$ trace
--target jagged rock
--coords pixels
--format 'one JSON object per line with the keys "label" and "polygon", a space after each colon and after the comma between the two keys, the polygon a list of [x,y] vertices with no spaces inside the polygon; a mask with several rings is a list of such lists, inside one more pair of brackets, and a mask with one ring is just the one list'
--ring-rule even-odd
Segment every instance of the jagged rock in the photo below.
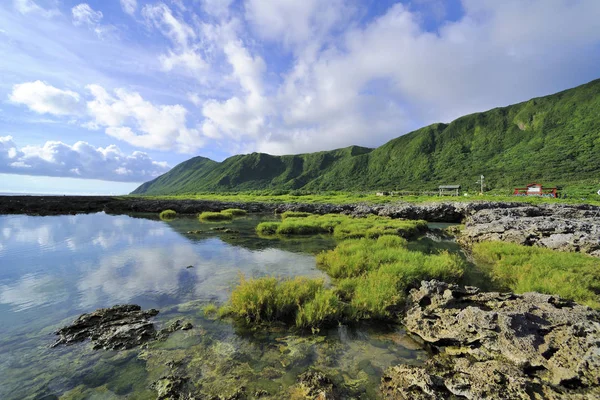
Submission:
{"label": "jagged rock", "polygon": [[55,347],[62,344],[68,345],[90,339],[96,349],[108,349],[115,350],[131,348],[155,339],[156,333],[154,326],[150,319],[158,314],[159,310],[151,309],[143,312],[139,305],[117,305],[110,308],[103,308],[90,313],[81,315],[70,325],[63,327],[55,333],[61,337],[51,347]]}
{"label": "jagged rock", "polygon": [[466,245],[476,242],[497,240],[511,242],[524,245],[531,245],[564,251],[581,252],[600,257],[600,210],[591,206],[559,206],[554,204],[542,206],[524,206],[508,209],[487,209],[476,211],[466,219],[465,229],[461,233],[459,241]]}
{"label": "jagged rock", "polygon": [[176,375],[167,375],[154,382],[150,387],[157,392],[157,400],[193,400],[197,398],[193,395],[192,395],[188,387],[189,378]]}
{"label": "jagged rock", "polygon": [[328,376],[319,371],[313,370],[309,370],[299,375],[297,379],[298,385],[304,389],[304,394],[307,399],[324,400],[336,399],[334,383]]}
{"label": "jagged rock", "polygon": [[388,370],[382,382],[382,391],[389,399],[449,398],[450,394],[459,398],[476,399],[484,398],[517,399],[545,398],[566,399],[600,398],[600,313],[587,307],[563,300],[559,297],[535,293],[516,294],[491,292],[483,293],[473,287],[461,287],[436,281],[423,281],[419,289],[412,289],[408,297],[404,322],[407,330],[433,345],[441,347],[442,353],[420,367],[399,366]]}

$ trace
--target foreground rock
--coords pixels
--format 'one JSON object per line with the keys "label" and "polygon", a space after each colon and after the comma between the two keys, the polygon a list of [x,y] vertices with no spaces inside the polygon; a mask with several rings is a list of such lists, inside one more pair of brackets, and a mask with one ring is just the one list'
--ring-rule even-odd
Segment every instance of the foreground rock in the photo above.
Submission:
{"label": "foreground rock", "polygon": [[405,320],[406,329],[435,346],[441,346],[441,352],[423,366],[397,366],[387,370],[380,386],[386,399],[439,399],[456,398],[479,399],[483,398],[504,399],[585,399],[600,398],[600,313],[586,307],[562,300],[558,297],[534,293],[519,294],[481,293],[474,287],[463,288],[435,281],[423,282],[419,289],[413,289],[409,295]]}
{"label": "foreground rock", "polygon": [[530,245],[565,251],[581,252],[600,257],[600,211],[599,207],[585,206],[548,205],[544,206],[524,206],[507,209],[487,209],[476,211],[467,218],[465,227],[460,238],[461,243],[468,245],[475,242],[498,240],[511,242],[524,245]]}
{"label": "foreground rock", "polygon": [[55,333],[61,337],[51,347],[55,347],[63,344],[68,345],[90,339],[94,349],[119,350],[132,348],[153,340],[164,339],[171,333],[177,330],[187,330],[192,328],[191,324],[178,320],[164,329],[157,332],[153,323],[149,320],[160,312],[155,309],[143,311],[139,305],[117,305],[110,308],[99,309],[91,313],[81,315],[70,325],[63,327]]}

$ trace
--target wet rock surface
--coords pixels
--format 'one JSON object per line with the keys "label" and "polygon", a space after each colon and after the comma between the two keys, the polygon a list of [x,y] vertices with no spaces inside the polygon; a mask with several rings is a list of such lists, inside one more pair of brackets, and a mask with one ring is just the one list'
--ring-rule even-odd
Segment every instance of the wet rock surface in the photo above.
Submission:
{"label": "wet rock surface", "polygon": [[335,393],[335,389],[333,381],[328,376],[321,372],[316,370],[309,370],[299,375],[297,379],[299,385],[302,389],[304,393],[303,393],[306,399],[324,400],[331,400],[340,398]]}
{"label": "wet rock surface", "polygon": [[457,398],[478,399],[483,398],[506,399],[585,399],[600,398],[600,313],[587,307],[563,300],[556,296],[531,293],[521,295],[494,292],[484,293],[473,287],[464,288],[435,281],[424,281],[419,289],[412,290],[407,301],[405,324],[407,331],[417,335],[441,352],[421,366],[398,366],[387,369],[380,388],[386,399],[440,399]]}
{"label": "wet rock surface", "polygon": [[51,346],[68,345],[90,339],[93,344],[94,349],[119,350],[132,348],[157,338],[157,334],[154,325],[149,319],[159,314],[158,310],[152,309],[144,311],[137,305],[117,305],[110,308],[99,309],[91,313],[84,314],[79,317],[70,325],[63,327],[55,333],[61,337]]}
{"label": "wet rock surface", "polygon": [[466,224],[459,241],[466,245],[476,242],[497,240],[542,247],[564,251],[581,252],[600,257],[600,208],[586,205],[570,206],[553,204],[542,206],[524,206],[508,209],[487,209],[476,211],[466,219]]}

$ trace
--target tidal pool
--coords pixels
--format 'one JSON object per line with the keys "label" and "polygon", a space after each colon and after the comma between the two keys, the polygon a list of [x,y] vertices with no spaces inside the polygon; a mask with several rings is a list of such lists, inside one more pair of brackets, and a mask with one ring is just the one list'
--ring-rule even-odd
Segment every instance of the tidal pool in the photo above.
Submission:
{"label": "tidal pool", "polygon": [[[283,327],[275,327],[267,332],[248,331],[230,322],[206,318],[201,309],[206,303],[223,303],[240,276],[256,277],[265,275],[327,277],[315,267],[315,253],[335,247],[335,241],[327,236],[293,239],[267,239],[258,237],[253,231],[258,223],[273,216],[254,216],[237,219],[228,224],[201,223],[195,218],[180,217],[164,222],[153,215],[114,216],[99,214],[41,217],[0,215],[0,399],[117,399],[155,399],[157,393],[150,388],[153,382],[175,371],[188,377],[205,395],[230,398],[243,391],[248,398],[293,398],[293,386],[298,374],[310,367],[316,367],[329,373],[353,392],[353,398],[375,398],[383,369],[398,363],[421,363],[428,354],[396,325],[376,325],[340,326],[311,335],[292,334]],[[167,340],[142,348],[118,352],[91,349],[90,343],[58,348],[49,348],[55,339],[53,332],[83,313],[125,302],[161,310],[155,321],[161,326],[178,317],[193,322],[194,329],[175,333]],[[414,243],[415,249],[427,251],[445,247],[428,237]],[[225,226],[229,231],[215,230]]]}

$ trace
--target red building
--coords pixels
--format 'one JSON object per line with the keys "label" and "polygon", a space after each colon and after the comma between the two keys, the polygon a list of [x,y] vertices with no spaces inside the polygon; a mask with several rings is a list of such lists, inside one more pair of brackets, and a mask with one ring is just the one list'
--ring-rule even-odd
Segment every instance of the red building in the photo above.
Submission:
{"label": "red building", "polygon": [[557,187],[551,188],[546,188],[539,184],[535,183],[531,183],[524,188],[515,188],[513,194],[513,195],[518,196],[533,196],[548,197],[552,197],[557,198]]}

